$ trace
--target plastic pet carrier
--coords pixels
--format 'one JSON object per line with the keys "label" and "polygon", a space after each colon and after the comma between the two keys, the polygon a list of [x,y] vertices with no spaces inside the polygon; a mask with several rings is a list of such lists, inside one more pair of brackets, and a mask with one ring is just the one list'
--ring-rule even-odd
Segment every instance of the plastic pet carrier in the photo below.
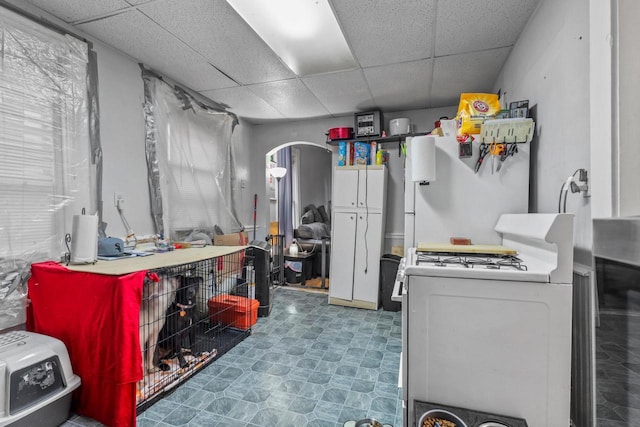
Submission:
{"label": "plastic pet carrier", "polygon": [[5,393],[10,394],[0,399],[0,426],[25,427],[37,426],[44,427],[61,425],[68,419],[71,403],[72,391],[80,386],[80,378],[73,373],[66,347],[60,340],[44,335],[23,331],[14,331],[0,335],[0,398]]}

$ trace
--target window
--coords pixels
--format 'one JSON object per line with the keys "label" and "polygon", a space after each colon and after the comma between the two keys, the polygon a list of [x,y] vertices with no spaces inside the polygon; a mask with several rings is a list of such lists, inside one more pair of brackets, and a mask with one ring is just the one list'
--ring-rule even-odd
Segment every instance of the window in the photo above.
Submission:
{"label": "window", "polygon": [[91,169],[88,123],[87,80],[88,45],[73,37],[60,34],[22,16],[0,8],[0,199],[3,203],[0,207],[0,257],[33,260],[58,259],[64,251],[64,235],[71,231],[72,215],[81,213],[82,208],[93,214],[90,195]]}
{"label": "window", "polygon": [[152,208],[156,231],[174,240],[182,240],[192,232],[204,232],[213,237],[215,225],[225,233],[237,232],[242,228],[235,211],[235,179],[234,172],[235,162],[231,136],[237,118],[230,113],[205,106],[183,90],[170,85],[146,70],[143,74],[145,86],[145,112],[147,124],[146,147],[152,197]]}

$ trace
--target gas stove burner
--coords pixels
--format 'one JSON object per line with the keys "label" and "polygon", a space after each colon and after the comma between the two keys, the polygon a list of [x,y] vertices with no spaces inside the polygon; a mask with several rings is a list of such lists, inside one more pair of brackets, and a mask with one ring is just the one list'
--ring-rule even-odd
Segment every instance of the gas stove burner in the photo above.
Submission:
{"label": "gas stove burner", "polygon": [[467,257],[465,262],[473,268],[479,266],[490,269],[501,269],[503,266],[522,271],[527,271],[527,266],[523,264],[521,259],[512,255],[504,255],[500,256],[472,257]]}
{"label": "gas stove burner", "polygon": [[527,271],[527,266],[523,264],[521,259],[513,255],[471,254],[456,254],[433,252],[420,252],[417,257],[416,265],[425,264],[438,267],[459,266],[467,268],[481,268],[499,270],[503,268],[522,271]]}

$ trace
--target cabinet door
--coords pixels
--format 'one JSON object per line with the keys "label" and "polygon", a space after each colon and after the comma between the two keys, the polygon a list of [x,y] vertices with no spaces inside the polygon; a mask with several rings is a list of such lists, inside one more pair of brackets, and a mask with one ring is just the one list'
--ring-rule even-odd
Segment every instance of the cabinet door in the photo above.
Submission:
{"label": "cabinet door", "polygon": [[356,240],[356,222],[357,214],[354,212],[335,212],[332,227],[331,250],[330,277],[331,282],[329,288],[330,296],[332,297],[350,301],[353,300],[353,285],[354,263]]}
{"label": "cabinet door", "polygon": [[358,195],[358,170],[352,169],[335,169],[333,184],[333,208],[347,208],[351,209],[356,207]]}
{"label": "cabinet door", "polygon": [[362,170],[359,170],[358,183],[357,206],[359,208],[364,208],[380,210],[385,209],[386,175],[386,169],[379,169],[375,170],[366,169]]}
{"label": "cabinet door", "polygon": [[371,302],[378,304],[379,298],[379,269],[381,253],[382,231],[382,214],[378,213],[358,213],[357,219],[356,236],[356,249],[353,276],[353,299],[362,301]]}

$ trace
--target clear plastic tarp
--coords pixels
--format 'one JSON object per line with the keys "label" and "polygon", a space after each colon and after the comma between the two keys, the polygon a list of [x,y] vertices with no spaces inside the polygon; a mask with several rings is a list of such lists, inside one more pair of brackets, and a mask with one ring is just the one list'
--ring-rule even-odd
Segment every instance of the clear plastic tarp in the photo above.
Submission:
{"label": "clear plastic tarp", "polygon": [[243,227],[237,218],[234,199],[235,163],[231,135],[237,119],[233,114],[207,106],[182,89],[167,83],[148,70],[143,70],[145,93],[146,148],[152,211],[156,233],[175,241],[183,241],[195,236],[200,239],[204,233],[211,239],[216,232],[230,233],[241,231]]}
{"label": "clear plastic tarp", "polygon": [[66,251],[65,234],[71,232],[72,217],[84,208],[89,213],[96,213],[95,191],[91,191],[91,183],[95,181],[95,167],[92,163],[89,126],[87,81],[88,45],[73,37],[61,34],[6,9],[0,7],[0,201],[0,330],[24,322],[26,285],[31,263],[46,260],[59,260]]}

